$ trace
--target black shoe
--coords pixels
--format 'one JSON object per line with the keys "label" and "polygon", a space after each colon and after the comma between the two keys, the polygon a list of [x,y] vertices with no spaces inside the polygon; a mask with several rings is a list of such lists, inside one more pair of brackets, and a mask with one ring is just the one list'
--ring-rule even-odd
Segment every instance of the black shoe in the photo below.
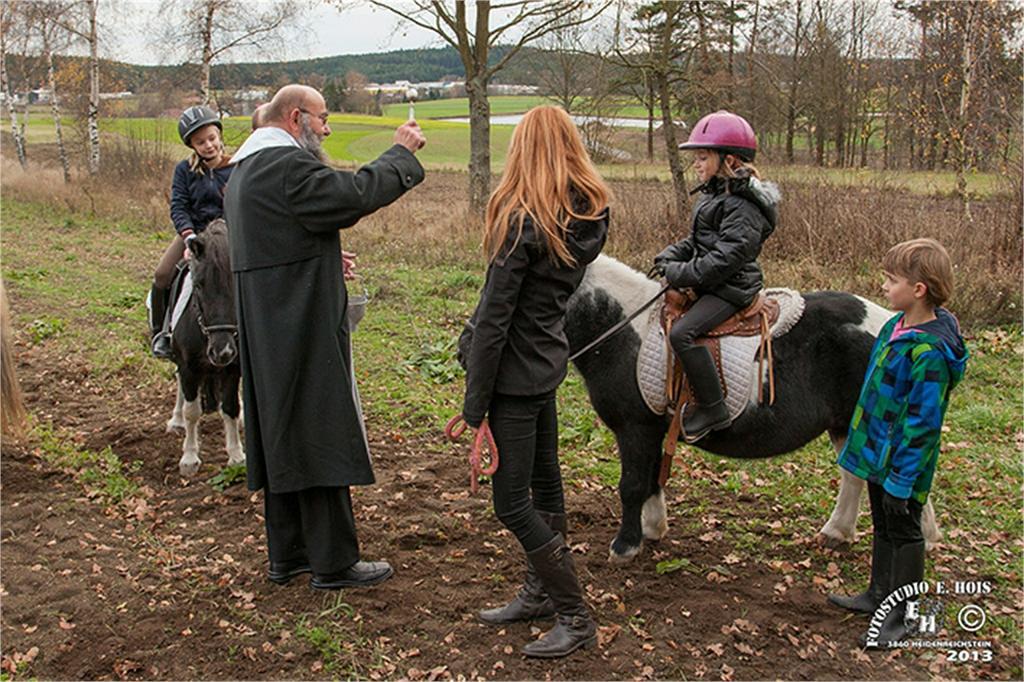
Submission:
{"label": "black shoe", "polygon": [[[924,576],[925,542],[921,540],[894,548],[892,590],[923,581]],[[863,644],[867,649],[889,649],[893,643],[905,641],[913,630],[906,621],[906,604],[914,599],[908,599],[897,604],[883,622],[877,638],[870,644],[865,636]]]}
{"label": "black shoe", "polygon": [[302,559],[289,562],[271,562],[268,574],[268,579],[273,582],[280,585],[287,584],[293,578],[302,574],[311,572],[311,568],[307,560]]}
{"label": "black shoe", "polygon": [[865,591],[855,596],[848,596],[829,594],[827,598],[829,602],[844,609],[858,613],[873,614],[891,590],[891,584],[893,549],[891,544],[876,533],[873,538],[872,553],[871,575],[869,585]]}
{"label": "black shoe", "polygon": [[169,333],[165,332],[160,332],[152,339],[152,353],[154,357],[162,359],[171,359],[173,355],[171,344],[171,337]]}
{"label": "black shoe", "polygon": [[[503,606],[479,611],[477,616],[482,622],[492,625],[503,625],[516,622],[549,619],[555,616],[555,609],[544,588],[533,564],[527,555],[527,573],[523,584],[512,601]],[[537,511],[538,515],[552,530],[565,536],[567,529],[566,514]]]}
{"label": "black shoe", "polygon": [[723,391],[719,380],[717,368],[711,354],[705,346],[692,346],[683,351],[679,357],[684,369],[691,392],[697,403],[697,407],[689,416],[684,418],[683,425],[687,442],[694,443],[711,431],[726,428],[731,424],[729,412],[724,402]]}
{"label": "black shoe", "polygon": [[597,628],[584,602],[570,551],[559,533],[553,539],[540,548],[527,554],[534,566],[555,607],[557,618],[555,626],[538,639],[531,642],[522,649],[524,656],[536,658],[558,658],[566,656],[578,649],[589,647],[597,641]]}
{"label": "black shoe", "polygon": [[325,576],[314,574],[310,581],[310,586],[315,589],[334,590],[351,587],[369,587],[380,583],[391,577],[394,572],[391,566],[386,561],[372,562],[359,561],[348,568],[336,574]]}

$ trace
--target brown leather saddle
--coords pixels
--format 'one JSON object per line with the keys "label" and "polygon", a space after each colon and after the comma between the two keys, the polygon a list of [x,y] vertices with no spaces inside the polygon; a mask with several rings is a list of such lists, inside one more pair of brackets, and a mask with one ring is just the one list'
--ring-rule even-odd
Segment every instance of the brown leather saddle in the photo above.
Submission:
{"label": "brown leather saddle", "polygon": [[[761,336],[758,352],[758,403],[764,404],[762,375],[767,362],[769,390],[768,405],[773,404],[775,396],[771,341],[771,328],[779,318],[780,308],[777,301],[766,296],[762,289],[751,304],[697,339],[697,343],[708,348],[714,360],[724,397],[728,390],[722,367],[721,338],[727,336]],[[669,289],[665,294],[663,307],[660,312],[660,319],[667,347],[666,360],[666,394],[672,417],[664,448],[664,453],[658,482],[663,487],[670,474],[672,461],[680,433],[689,442],[682,426],[684,415],[694,408],[693,401],[682,367],[669,343],[669,333],[673,324],[689,310],[699,297],[692,289]]]}

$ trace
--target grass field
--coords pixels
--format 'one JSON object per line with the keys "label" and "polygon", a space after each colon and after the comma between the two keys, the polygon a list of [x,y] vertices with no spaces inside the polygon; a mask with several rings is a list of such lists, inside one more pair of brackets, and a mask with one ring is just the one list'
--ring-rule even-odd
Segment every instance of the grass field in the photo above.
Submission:
{"label": "grass field", "polygon": [[[955,176],[952,172],[902,171],[827,168],[773,163],[770,157],[758,165],[770,179],[816,184],[823,182],[842,187],[883,187],[906,190],[915,194],[952,194],[955,190]],[[405,121],[407,104],[387,107],[388,116],[380,117],[333,113],[330,118],[332,133],[324,142],[325,151],[336,161],[356,165],[372,160],[391,144],[394,129]],[[417,115],[429,142],[419,156],[429,169],[464,169],[469,156],[469,124],[430,120],[436,115],[440,117],[466,115],[466,99],[417,103]],[[179,144],[175,120],[169,119],[104,119],[100,128],[107,136],[131,136],[160,143],[168,155],[176,159],[184,158],[188,152]],[[601,172],[612,178],[647,178],[662,181],[671,180],[664,161],[601,164]],[[1009,181],[999,174],[977,172],[968,176],[968,189],[982,197],[1009,190]],[[491,126],[492,170],[497,173],[501,171],[513,128],[509,126]],[[29,145],[52,143],[55,139],[52,119],[38,114],[29,120],[26,138]],[[544,102],[540,97],[494,97],[491,104],[495,113],[517,112]],[[249,133],[249,117],[234,117],[225,120],[225,141],[229,148],[237,148]],[[620,131],[621,145],[638,150],[643,147],[641,131]],[[66,139],[75,144],[74,122],[68,119],[64,120]]]}
{"label": "grass field", "polygon": [[[468,98],[447,99],[417,102],[415,108],[417,118],[441,118],[464,117],[469,115],[469,105]],[[496,96],[490,98],[491,110],[492,115],[523,113],[536,106],[554,104],[552,99],[540,96]],[[646,118],[647,113],[643,106],[633,103],[622,102],[609,104],[605,111],[606,115],[634,118]],[[408,103],[385,105],[384,116],[406,117],[408,112]],[[660,117],[660,107],[656,107],[655,116]]]}

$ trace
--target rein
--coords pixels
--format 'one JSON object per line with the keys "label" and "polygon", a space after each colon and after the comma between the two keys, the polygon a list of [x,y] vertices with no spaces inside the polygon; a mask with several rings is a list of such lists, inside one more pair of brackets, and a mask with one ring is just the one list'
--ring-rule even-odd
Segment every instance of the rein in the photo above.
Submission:
{"label": "rein", "polygon": [[[492,476],[497,472],[499,465],[499,456],[497,446],[486,418],[477,430],[474,442],[471,448],[469,457],[470,469],[470,486],[472,494],[476,494],[478,487],[478,479],[480,475]],[[445,428],[445,435],[454,443],[465,431],[467,426],[461,414],[457,414],[449,420]],[[483,447],[485,441],[490,451],[490,463],[486,468],[481,465]]]}
{"label": "rein", "polygon": [[657,301],[671,288],[671,284],[665,284],[656,295],[646,302],[635,311],[623,320],[616,324],[597,338],[589,343],[581,349],[570,355],[569,361],[572,361],[589,351],[617,333],[643,312]]}
{"label": "rein", "polygon": [[229,332],[237,338],[238,334],[238,328],[237,324],[222,324],[206,325],[200,301],[198,296],[193,296],[193,304],[195,305],[197,322],[205,338],[209,340],[211,333],[220,332]]}

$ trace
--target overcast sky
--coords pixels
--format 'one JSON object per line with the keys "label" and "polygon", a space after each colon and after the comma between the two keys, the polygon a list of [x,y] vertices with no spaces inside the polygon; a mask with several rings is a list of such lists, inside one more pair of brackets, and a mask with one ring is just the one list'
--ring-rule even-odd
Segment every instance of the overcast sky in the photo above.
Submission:
{"label": "overcast sky", "polygon": [[[371,9],[361,3],[343,11],[316,3],[309,3],[314,6],[304,19],[308,32],[290,39],[284,52],[272,55],[272,60],[293,60],[349,54],[367,53],[424,47],[439,47],[443,45],[435,34],[410,25],[401,26],[397,17],[385,10]],[[169,59],[150,35],[147,26],[152,23],[160,4],[153,0],[120,0],[116,21],[105,22],[113,34],[104,56],[117,60],[137,64],[179,63],[179,59]],[[228,61],[256,61],[251,55],[238,54],[236,59],[229,56]]]}

